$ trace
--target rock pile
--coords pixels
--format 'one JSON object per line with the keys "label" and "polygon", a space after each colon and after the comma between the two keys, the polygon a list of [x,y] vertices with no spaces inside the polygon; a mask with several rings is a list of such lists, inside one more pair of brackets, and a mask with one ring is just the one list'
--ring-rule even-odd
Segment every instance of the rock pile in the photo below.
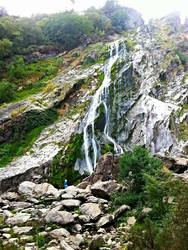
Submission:
{"label": "rock pile", "polygon": [[106,249],[120,249],[120,236],[126,234],[130,226],[126,226],[115,229],[114,222],[124,213],[131,208],[124,205],[113,213],[109,213],[110,206],[109,201],[109,195],[122,187],[114,180],[110,180],[105,182],[99,181],[92,185],[89,185],[84,189],[74,186],[70,186],[66,189],[59,190],[48,183],[37,184],[27,181],[22,182],[19,186],[17,192],[6,192],[0,196],[0,241],[3,249],[12,249],[17,246],[18,249],[24,249],[28,250],[39,249],[45,249],[49,250],[62,249],[68,250],[75,249]]}

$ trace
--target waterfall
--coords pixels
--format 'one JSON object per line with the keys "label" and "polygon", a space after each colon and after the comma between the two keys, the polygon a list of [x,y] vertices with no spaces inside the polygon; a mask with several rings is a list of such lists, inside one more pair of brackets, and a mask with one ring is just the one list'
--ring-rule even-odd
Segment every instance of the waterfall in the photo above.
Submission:
{"label": "waterfall", "polygon": [[[98,112],[97,112],[101,104],[104,106],[105,120],[105,125],[103,133],[106,140],[112,144],[113,144],[115,153],[122,153],[123,151],[120,145],[118,145],[115,141],[109,134],[109,127],[110,113],[109,106],[107,101],[109,98],[109,87],[112,82],[111,77],[111,73],[112,67],[116,62],[120,58],[124,58],[126,49],[124,43],[121,43],[121,41],[115,41],[109,45],[110,55],[109,59],[104,67],[104,79],[101,85],[94,95],[88,112],[85,118],[85,125],[83,131],[83,137],[84,141],[83,146],[83,150],[85,165],[85,169],[91,174],[96,166],[97,160],[100,155],[100,147],[97,141],[95,133],[95,119],[97,118]],[[84,164],[83,161],[77,161],[74,169],[83,169],[83,166],[78,166]],[[90,156],[92,151],[92,157]],[[120,44],[122,45],[120,49]]]}

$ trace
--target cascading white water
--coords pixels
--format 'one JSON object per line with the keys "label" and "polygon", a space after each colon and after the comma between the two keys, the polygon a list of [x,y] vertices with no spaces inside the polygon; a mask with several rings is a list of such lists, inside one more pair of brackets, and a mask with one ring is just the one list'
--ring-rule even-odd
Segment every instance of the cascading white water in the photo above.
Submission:
{"label": "cascading white water", "polygon": [[[104,136],[105,136],[107,141],[108,141],[114,145],[114,152],[118,153],[122,153],[123,151],[122,149],[109,134],[109,109],[107,104],[107,100],[109,92],[109,87],[112,81],[111,78],[111,71],[112,67],[120,56],[124,56],[124,52],[122,55],[121,49],[119,52],[119,47],[120,41],[116,41],[109,45],[110,54],[110,58],[104,68],[104,79],[102,84],[93,97],[93,99],[86,118],[86,122],[85,126],[83,130],[84,137],[84,141],[83,148],[88,172],[91,174],[97,162],[98,154],[98,146],[97,141],[95,136],[95,132],[94,123],[97,116],[97,111],[101,104],[103,104],[105,113],[105,117],[106,121],[105,120]],[[92,150],[93,156],[91,160],[90,154],[91,148]]]}

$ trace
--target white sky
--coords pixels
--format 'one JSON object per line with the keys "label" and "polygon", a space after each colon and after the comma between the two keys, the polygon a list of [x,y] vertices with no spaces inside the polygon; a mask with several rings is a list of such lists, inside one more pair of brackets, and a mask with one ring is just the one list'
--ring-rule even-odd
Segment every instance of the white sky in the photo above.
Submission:
{"label": "white sky", "polygon": [[[71,5],[71,0],[0,0],[0,5],[6,8],[9,14],[14,15],[25,16],[29,16],[33,14],[42,13],[54,13],[74,8],[72,4]],[[188,0],[119,0],[120,3],[126,6],[135,8],[142,13],[144,19],[147,20],[151,18],[158,18],[166,15],[171,12],[180,11],[182,16],[188,16]],[[75,4],[74,6],[75,10],[80,11],[84,10],[91,6],[100,7],[104,6],[105,0],[75,0]]]}

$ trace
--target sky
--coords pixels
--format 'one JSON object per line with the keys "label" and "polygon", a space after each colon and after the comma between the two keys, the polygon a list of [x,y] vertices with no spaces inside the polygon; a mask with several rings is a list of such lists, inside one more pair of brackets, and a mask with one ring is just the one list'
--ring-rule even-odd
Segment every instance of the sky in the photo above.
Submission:
{"label": "sky", "polygon": [[[98,8],[103,6],[106,0],[75,0],[75,4],[73,5],[70,0],[0,0],[0,5],[6,9],[10,15],[29,16],[33,14],[44,13],[56,13],[65,10],[69,10],[73,8],[80,12],[92,6],[94,6]],[[141,12],[144,19],[147,21],[151,18],[159,18],[164,16],[172,12],[177,11],[181,12],[182,17],[188,16],[188,0],[119,0],[120,4],[125,6],[134,8]]]}

